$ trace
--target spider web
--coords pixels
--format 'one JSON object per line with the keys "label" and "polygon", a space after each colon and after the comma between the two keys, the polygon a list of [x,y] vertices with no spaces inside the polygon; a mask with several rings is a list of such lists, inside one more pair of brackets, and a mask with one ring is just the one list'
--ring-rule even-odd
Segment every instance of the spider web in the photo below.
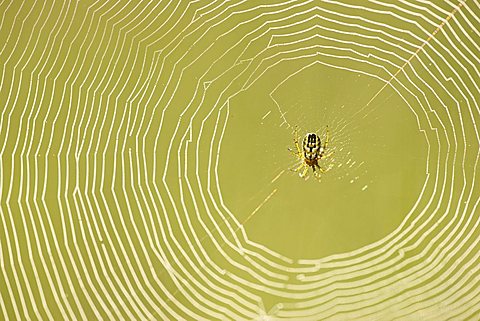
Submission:
{"label": "spider web", "polygon": [[[0,221],[4,232],[0,236],[0,303],[2,319],[94,319],[229,320],[408,319],[420,316],[427,320],[467,319],[480,313],[478,209],[480,190],[476,181],[479,152],[479,22],[480,4],[475,0],[442,2],[370,1],[360,5],[353,1],[248,1],[28,2],[1,1],[1,43],[0,118]],[[372,179],[380,166],[386,169],[398,158],[388,130],[404,126],[406,137],[414,137],[411,162],[418,165],[422,175],[412,175],[418,190],[394,229],[364,246],[317,257],[293,257],[260,240],[266,233],[289,237],[281,232],[257,229],[270,221],[288,219],[295,213],[274,211],[295,201],[311,195],[313,191],[342,186],[345,196],[357,193],[377,198],[373,186],[385,176]],[[295,124],[305,131],[322,132],[327,124],[331,131],[332,169],[320,183],[301,180],[288,170],[294,161],[288,152]],[[289,88],[305,85],[323,90],[322,95],[296,95]],[[344,92],[328,91],[328,85],[349,84]],[[325,87],[303,81],[305,75],[318,78]],[[384,216],[399,211],[393,206]],[[388,115],[407,115],[391,120]]]}

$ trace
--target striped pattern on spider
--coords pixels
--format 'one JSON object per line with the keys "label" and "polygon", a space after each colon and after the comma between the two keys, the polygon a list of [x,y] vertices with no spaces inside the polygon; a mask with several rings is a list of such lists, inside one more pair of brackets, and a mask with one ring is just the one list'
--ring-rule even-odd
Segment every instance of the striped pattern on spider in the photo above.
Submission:
{"label": "striped pattern on spider", "polygon": [[311,167],[316,178],[320,177],[320,173],[324,173],[327,171],[320,167],[319,163],[318,163],[320,159],[324,159],[328,157],[333,154],[333,151],[327,154],[326,153],[328,147],[329,137],[329,131],[327,125],[325,142],[322,147],[322,144],[320,138],[316,133],[307,133],[303,139],[302,148],[300,147],[297,127],[294,131],[294,140],[296,151],[289,148],[289,149],[301,162],[300,166],[292,170],[295,172],[299,172],[299,177],[305,178],[309,168]]}

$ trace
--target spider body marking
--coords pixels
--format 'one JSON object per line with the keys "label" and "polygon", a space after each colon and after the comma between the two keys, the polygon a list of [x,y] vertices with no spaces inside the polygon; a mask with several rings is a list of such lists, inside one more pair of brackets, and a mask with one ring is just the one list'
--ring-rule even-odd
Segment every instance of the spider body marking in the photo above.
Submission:
{"label": "spider body marking", "polygon": [[304,138],[302,144],[302,148],[300,148],[297,129],[295,129],[294,134],[294,142],[297,150],[295,153],[292,149],[288,149],[301,160],[301,165],[292,171],[298,172],[302,169],[304,171],[299,173],[300,177],[305,177],[308,171],[308,168],[312,168],[315,176],[318,180],[319,176],[317,169],[322,173],[326,172],[326,170],[322,169],[318,163],[320,159],[330,156],[333,152],[326,154],[325,153],[327,149],[329,138],[329,132],[327,127],[325,143],[322,145],[320,138],[316,133],[307,133]]}
{"label": "spider body marking", "polygon": [[323,151],[323,149],[321,146],[321,141],[319,137],[316,133],[307,133],[303,141],[303,152],[306,164],[307,162],[309,166],[310,166],[314,165],[317,160],[321,158],[321,155]]}

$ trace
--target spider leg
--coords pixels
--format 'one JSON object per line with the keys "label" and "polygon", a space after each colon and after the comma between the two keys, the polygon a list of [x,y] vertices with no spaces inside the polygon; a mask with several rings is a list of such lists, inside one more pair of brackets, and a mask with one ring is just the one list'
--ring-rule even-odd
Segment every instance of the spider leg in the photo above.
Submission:
{"label": "spider leg", "polygon": [[328,146],[329,140],[329,130],[327,125],[326,130],[326,137],[325,142],[323,146],[323,150],[326,150]]}
{"label": "spider leg", "polygon": [[297,172],[301,169],[304,168],[305,164],[302,162],[297,168],[293,169],[292,170],[292,171]]}
{"label": "spider leg", "polygon": [[317,163],[316,166],[319,170],[321,173],[325,173],[327,171],[325,170],[318,165]]}
{"label": "spider leg", "polygon": [[302,156],[300,152],[298,151],[294,151],[293,149],[289,148],[287,149],[295,156],[299,158],[303,157]]}
{"label": "spider leg", "polygon": [[303,178],[304,176],[305,178],[305,176],[308,171],[308,166],[304,164],[301,164],[304,166],[304,170],[302,174],[299,176]]}
{"label": "spider leg", "polygon": [[298,155],[302,155],[302,153],[299,143],[298,131],[298,127],[295,127],[294,134],[294,141],[297,151]]}
{"label": "spider leg", "polygon": [[[317,164],[313,166],[314,171],[314,175],[315,179],[319,182],[321,182],[322,177],[321,173],[322,173],[326,172]],[[315,167],[319,168],[318,169],[318,171],[315,170]]]}
{"label": "spider leg", "polygon": [[332,151],[329,153],[325,155],[325,153],[328,147],[330,135],[329,134],[329,130],[327,125],[326,130],[326,136],[325,143],[323,144],[321,152],[318,158],[319,159],[323,159],[331,156],[334,152],[335,151]]}
{"label": "spider leg", "polygon": [[335,151],[331,151],[331,152],[325,155],[322,151],[322,153],[319,158],[324,159],[329,157],[334,154]]}
{"label": "spider leg", "polygon": [[292,148],[288,148],[288,149],[292,154],[301,159],[303,155],[302,150],[299,143],[298,131],[298,127],[296,126],[294,130],[294,142],[296,151],[295,152]]}

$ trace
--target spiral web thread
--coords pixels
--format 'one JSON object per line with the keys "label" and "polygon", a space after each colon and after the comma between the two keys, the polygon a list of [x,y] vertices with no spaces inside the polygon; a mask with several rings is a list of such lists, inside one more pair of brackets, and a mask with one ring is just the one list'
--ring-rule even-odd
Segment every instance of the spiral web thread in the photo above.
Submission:
{"label": "spiral web thread", "polygon": [[[2,320],[45,319],[275,320],[347,319],[364,320],[397,318],[435,320],[476,319],[480,312],[478,207],[480,192],[477,182],[479,151],[479,84],[480,2],[473,0],[454,2],[371,1],[363,3],[331,1],[136,1],[26,1],[1,1],[1,74],[0,152],[1,250],[0,303]],[[252,87],[273,70],[294,61],[307,67],[316,64],[365,75],[384,84],[350,121],[376,113],[371,103],[384,88],[393,88],[413,113],[428,145],[425,180],[418,198],[400,226],[381,240],[353,251],[316,259],[293,260],[249,239],[243,225],[223,200],[220,175],[222,148],[234,97]],[[289,117],[279,106],[265,117]],[[265,304],[264,297],[276,297],[275,305]]]}

